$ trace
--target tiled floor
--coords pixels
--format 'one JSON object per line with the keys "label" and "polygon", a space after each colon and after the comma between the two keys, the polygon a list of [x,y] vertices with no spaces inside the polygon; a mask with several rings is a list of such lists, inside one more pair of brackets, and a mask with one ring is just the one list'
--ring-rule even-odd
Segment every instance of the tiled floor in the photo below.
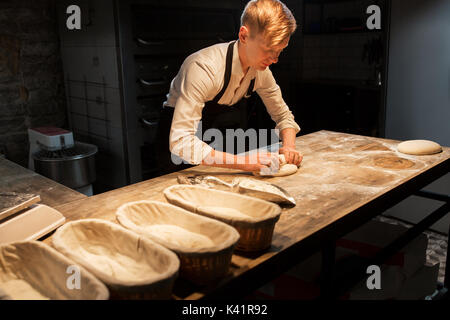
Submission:
{"label": "tiled floor", "polygon": [[[425,231],[424,233],[428,236],[427,259],[427,264],[433,265],[440,262],[440,266],[438,278],[438,282],[443,283],[444,279],[446,262],[446,258],[448,242],[448,237],[431,231]],[[400,225],[409,228],[413,226],[411,225],[388,217],[382,216],[377,216],[375,219],[383,222]]]}

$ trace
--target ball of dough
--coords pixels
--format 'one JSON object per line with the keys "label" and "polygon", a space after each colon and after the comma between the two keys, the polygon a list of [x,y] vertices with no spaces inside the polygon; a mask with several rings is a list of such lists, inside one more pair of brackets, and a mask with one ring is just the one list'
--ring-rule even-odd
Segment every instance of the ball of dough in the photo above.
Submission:
{"label": "ball of dough", "polygon": [[[297,172],[298,168],[295,164],[290,164],[286,163],[285,157],[282,153],[279,156],[279,167],[280,165],[278,172],[270,174],[264,174],[264,176],[277,177],[283,176],[287,176],[293,174]],[[253,172],[254,175],[258,176],[261,174],[258,172]]]}
{"label": "ball of dough", "polygon": [[398,151],[406,154],[417,155],[429,155],[438,153],[442,151],[441,146],[437,143],[432,141],[426,140],[409,140],[398,144]]}
{"label": "ball of dough", "polygon": [[295,164],[283,164],[285,165],[281,165],[279,171],[276,173],[272,174],[273,177],[286,176],[293,174],[297,172],[298,168]]}

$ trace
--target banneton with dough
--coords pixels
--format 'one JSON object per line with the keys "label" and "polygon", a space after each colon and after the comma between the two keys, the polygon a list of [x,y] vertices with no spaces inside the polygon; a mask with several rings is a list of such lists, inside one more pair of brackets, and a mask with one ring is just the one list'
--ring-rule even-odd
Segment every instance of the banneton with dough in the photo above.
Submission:
{"label": "banneton with dough", "polygon": [[437,143],[432,141],[426,140],[408,140],[398,144],[398,151],[406,154],[417,155],[429,155],[438,153],[442,151],[442,147]]}
{"label": "banneton with dough", "polygon": [[229,270],[233,251],[240,237],[238,232],[230,226],[222,222],[195,214],[174,205],[158,201],[143,200],[123,204],[116,212],[116,218],[123,226],[156,242],[177,253],[181,261],[180,270],[180,276],[198,284],[207,283],[225,275]]}
{"label": "banneton with dough", "polygon": [[288,164],[285,159],[285,157],[283,154],[279,154],[279,169],[277,172],[273,173],[266,174],[262,174],[257,171],[253,172],[253,175],[257,176],[272,177],[279,177],[291,175],[297,172],[298,168],[297,165],[293,164]]}
{"label": "banneton with dough", "polygon": [[169,202],[192,212],[222,221],[232,226],[237,229],[240,235],[240,239],[236,248],[237,250],[246,251],[258,251],[268,248],[271,244],[274,227],[280,216],[281,212],[281,208],[276,204],[263,200],[231,192],[211,189],[194,185],[174,185],[164,190],[164,195]]}
{"label": "banneton with dough", "polygon": [[109,287],[112,298],[131,299],[170,299],[173,285],[178,273],[180,263],[176,254],[152,240],[141,236],[117,224],[102,219],[84,219],[67,223],[58,229],[52,237],[53,245],[56,249],[86,268]]}
{"label": "banneton with dough", "polygon": [[68,268],[76,263],[48,245],[38,241],[19,241],[6,244],[0,246],[0,292],[0,299],[27,300],[103,300],[109,299],[109,292],[105,285],[85,269],[79,266],[80,284],[79,288],[70,288],[67,286],[69,274],[67,272]]}

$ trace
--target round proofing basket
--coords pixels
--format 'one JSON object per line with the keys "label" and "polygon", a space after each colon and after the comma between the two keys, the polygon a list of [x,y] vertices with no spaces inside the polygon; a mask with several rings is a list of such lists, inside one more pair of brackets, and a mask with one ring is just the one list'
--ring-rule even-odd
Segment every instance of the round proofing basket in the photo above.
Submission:
{"label": "round proofing basket", "polygon": [[[173,204],[195,213],[222,221],[236,228],[240,235],[240,239],[235,250],[246,251],[258,251],[266,249],[271,246],[273,231],[276,223],[279,219],[281,212],[281,208],[276,204],[263,200],[254,198],[231,192],[216,190],[194,185],[175,185],[165,189],[164,194],[167,200]],[[235,210],[243,214],[238,216],[232,216],[221,214],[222,208]]]}
{"label": "round proofing basket", "polygon": [[[205,284],[224,276],[228,273],[233,251],[239,239],[239,233],[232,227],[219,221],[194,214],[174,205],[158,201],[148,201],[144,200],[123,204],[116,212],[116,218],[123,226],[162,245],[167,248],[177,253],[180,259],[180,277],[184,278],[197,284]],[[168,230],[167,227],[182,228]],[[207,238],[208,243],[201,242]],[[163,228],[158,230],[154,226]],[[178,229],[180,233],[175,234]]]}
{"label": "round proofing basket", "polygon": [[[6,244],[0,246],[0,291],[3,291],[3,295],[0,299],[17,299],[21,300],[36,299],[69,300],[105,300],[109,298],[109,292],[105,285],[85,269],[44,243],[36,241],[20,241]],[[12,285],[15,287],[15,294],[10,294],[7,289]],[[22,289],[18,290],[19,284]]]}
{"label": "round proofing basket", "polygon": [[176,254],[149,239],[145,238],[114,223],[98,219],[85,219],[67,223],[58,229],[52,237],[54,247],[61,252],[86,268],[107,285],[110,291],[112,299],[170,299],[174,282],[178,274],[179,260]]}

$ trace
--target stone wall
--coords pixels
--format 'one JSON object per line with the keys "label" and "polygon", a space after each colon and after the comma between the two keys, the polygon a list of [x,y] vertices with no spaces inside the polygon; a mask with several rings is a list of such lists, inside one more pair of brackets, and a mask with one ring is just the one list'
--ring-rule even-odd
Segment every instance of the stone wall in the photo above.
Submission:
{"label": "stone wall", "polygon": [[66,127],[67,123],[66,108],[62,66],[57,28],[55,0],[1,0],[0,5],[0,150],[4,149],[7,158],[23,166],[27,166],[28,151],[29,149],[27,127],[50,126]]}

